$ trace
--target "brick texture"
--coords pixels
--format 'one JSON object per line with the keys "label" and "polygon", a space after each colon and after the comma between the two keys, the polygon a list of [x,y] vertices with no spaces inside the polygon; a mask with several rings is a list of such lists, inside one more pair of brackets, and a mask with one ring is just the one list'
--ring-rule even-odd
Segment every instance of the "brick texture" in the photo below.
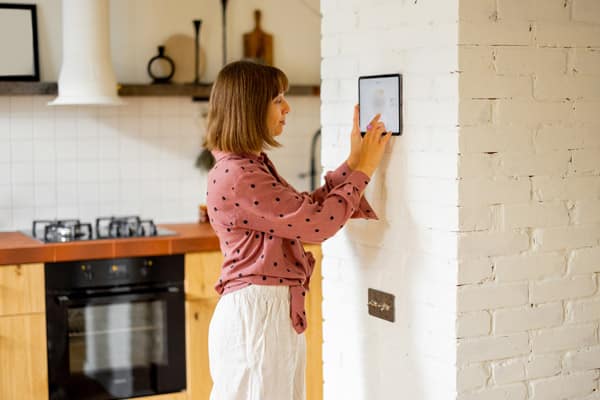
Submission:
{"label": "brick texture", "polygon": [[[525,400],[540,399],[599,400],[600,238],[600,9],[596,0],[463,0],[439,2],[381,0],[322,0],[322,85],[323,165],[331,169],[346,157],[352,105],[357,101],[356,80],[359,75],[400,72],[404,80],[404,136],[394,139],[366,194],[382,218],[377,222],[353,221],[324,246],[324,366],[326,399],[347,398],[360,400],[398,397],[420,400]],[[396,294],[397,320],[393,325],[365,315],[366,291],[369,286]]]}
{"label": "brick texture", "polygon": [[[458,389],[458,399],[589,400],[598,398],[600,297],[598,277],[600,270],[600,111],[600,2],[593,0],[504,0],[488,1],[460,0],[459,27],[460,104],[459,109],[459,272],[457,333],[459,365],[467,362]],[[491,328],[487,333],[486,315],[492,315]]]}

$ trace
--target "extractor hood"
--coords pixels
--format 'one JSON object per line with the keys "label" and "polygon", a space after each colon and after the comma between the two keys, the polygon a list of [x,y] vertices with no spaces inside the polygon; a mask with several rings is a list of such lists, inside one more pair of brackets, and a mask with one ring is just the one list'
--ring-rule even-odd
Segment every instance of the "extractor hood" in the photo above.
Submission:
{"label": "extractor hood", "polygon": [[47,104],[50,105],[119,105],[125,103],[117,96],[117,83],[111,60],[109,34],[109,7],[108,0],[62,0],[63,27],[62,34],[62,63],[58,83],[58,97]]}

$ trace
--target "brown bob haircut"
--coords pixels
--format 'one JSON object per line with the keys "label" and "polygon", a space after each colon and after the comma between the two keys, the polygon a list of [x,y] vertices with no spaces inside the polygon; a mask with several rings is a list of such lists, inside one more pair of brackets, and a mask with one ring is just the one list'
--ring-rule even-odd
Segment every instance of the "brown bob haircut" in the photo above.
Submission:
{"label": "brown bob haircut", "polygon": [[203,146],[209,150],[218,150],[240,154],[258,152],[270,147],[277,147],[281,146],[268,131],[266,119],[269,105],[274,98],[288,89],[288,79],[282,71],[274,67],[263,65],[248,61],[238,61],[226,65],[219,73],[210,93],[207,133]]}

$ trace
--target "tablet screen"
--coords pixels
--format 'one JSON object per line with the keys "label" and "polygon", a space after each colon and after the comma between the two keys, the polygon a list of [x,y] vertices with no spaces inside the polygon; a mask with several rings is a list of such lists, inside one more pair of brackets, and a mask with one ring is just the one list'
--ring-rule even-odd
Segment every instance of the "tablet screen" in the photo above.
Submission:
{"label": "tablet screen", "polygon": [[401,134],[400,95],[400,75],[381,75],[379,76],[367,76],[359,78],[359,101],[360,111],[359,116],[361,132],[366,132],[367,126],[374,116],[379,113],[381,114],[380,120],[384,123],[387,129],[397,135]]}

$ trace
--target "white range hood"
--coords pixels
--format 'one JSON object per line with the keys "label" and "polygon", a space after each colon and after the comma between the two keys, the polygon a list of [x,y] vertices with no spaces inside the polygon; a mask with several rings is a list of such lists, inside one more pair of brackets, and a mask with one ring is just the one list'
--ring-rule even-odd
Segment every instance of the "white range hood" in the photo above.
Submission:
{"label": "white range hood", "polygon": [[62,38],[63,45],[62,52],[62,62],[58,84],[58,97],[49,103],[49,105],[120,105],[125,103],[117,96],[117,83],[111,60],[109,36],[109,7],[108,0],[62,0],[63,25]]}

